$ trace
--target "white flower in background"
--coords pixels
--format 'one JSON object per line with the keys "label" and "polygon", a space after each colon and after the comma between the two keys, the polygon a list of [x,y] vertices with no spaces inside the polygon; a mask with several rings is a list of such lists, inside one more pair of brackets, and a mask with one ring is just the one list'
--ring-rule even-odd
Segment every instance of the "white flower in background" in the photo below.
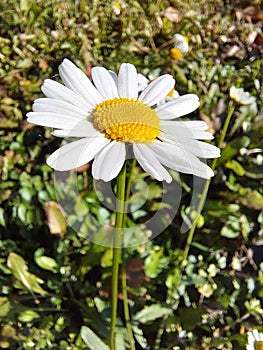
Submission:
{"label": "white flower in background", "polygon": [[263,350],[263,333],[259,333],[257,329],[255,329],[249,332],[248,333],[248,342],[246,348],[246,350]]}
{"label": "white flower in background", "polygon": [[206,131],[208,127],[204,121],[180,121],[178,118],[194,111],[199,105],[198,97],[193,94],[184,95],[158,106],[158,102],[167,96],[174,86],[174,79],[169,75],[163,75],[152,81],[138,96],[138,77],[135,67],[128,63],[123,63],[120,67],[118,76],[102,67],[94,67],[91,72],[93,84],[83,72],[66,58],[59,67],[59,72],[64,85],[49,79],[45,80],[41,90],[48,98],[38,98],[33,105],[33,111],[27,114],[29,122],[40,125],[55,128],[53,135],[60,137],[75,137],[80,139],[68,143],[61,147],[48,157],[47,163],[56,170],[65,171],[77,168],[93,160],[92,171],[93,178],[109,181],[118,175],[124,163],[128,149],[132,149],[134,155],[144,171],[156,179],[171,182],[172,178],[165,167],[181,172],[207,178],[213,177],[213,171],[198,158],[210,158],[219,157],[219,148],[198,140],[208,140],[213,138],[212,134]]}
{"label": "white flower in background", "polygon": [[116,2],[113,2],[112,7],[112,8],[116,15],[119,15],[121,12],[121,7],[120,3]]}
{"label": "white flower in background", "polygon": [[189,51],[189,47],[188,42],[189,41],[187,36],[184,36],[180,34],[175,34],[174,37],[174,46],[170,51],[170,57],[175,60],[180,60],[183,56],[185,54]]}
{"label": "white flower in background", "polygon": [[231,85],[229,94],[231,99],[235,101],[237,103],[241,105],[246,105],[250,104],[255,103],[256,99],[256,98],[250,95],[249,92],[245,92],[243,88],[237,88],[234,86],[232,86]]}

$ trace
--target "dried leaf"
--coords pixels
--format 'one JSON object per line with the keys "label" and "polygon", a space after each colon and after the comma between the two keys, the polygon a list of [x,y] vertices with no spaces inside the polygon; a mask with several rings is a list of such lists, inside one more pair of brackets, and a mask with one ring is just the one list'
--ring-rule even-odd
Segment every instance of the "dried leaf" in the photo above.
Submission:
{"label": "dried leaf", "polygon": [[43,58],[41,60],[40,58],[39,64],[39,68],[44,70],[48,69],[48,64],[47,59]]}
{"label": "dried leaf", "polygon": [[182,13],[181,12],[177,10],[172,7],[168,7],[164,12],[163,15],[169,20],[174,23],[177,23],[181,21],[183,17]]}
{"label": "dried leaf", "polygon": [[66,233],[67,225],[66,219],[65,218],[63,214],[63,211],[61,207],[57,202],[51,201],[46,203],[45,209],[47,217],[47,221],[50,231],[51,234],[59,234],[62,236]]}

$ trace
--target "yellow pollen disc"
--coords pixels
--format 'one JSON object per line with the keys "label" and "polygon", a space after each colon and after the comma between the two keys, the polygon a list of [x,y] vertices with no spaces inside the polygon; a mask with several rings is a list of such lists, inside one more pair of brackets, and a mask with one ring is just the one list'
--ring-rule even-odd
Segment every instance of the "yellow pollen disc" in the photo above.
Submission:
{"label": "yellow pollen disc", "polygon": [[159,118],[154,110],[144,103],[138,100],[134,100],[126,98],[116,98],[104,101],[96,107],[92,114],[93,119],[92,119],[94,127],[99,131],[104,134],[105,137],[111,140],[132,143],[148,143],[154,140],[159,135],[160,123]]}
{"label": "yellow pollen disc", "polygon": [[170,57],[174,60],[178,60],[182,59],[183,56],[182,53],[179,49],[174,47],[174,49],[173,47],[170,51]]}
{"label": "yellow pollen disc", "polygon": [[263,350],[263,341],[256,341],[255,344],[255,350]]}

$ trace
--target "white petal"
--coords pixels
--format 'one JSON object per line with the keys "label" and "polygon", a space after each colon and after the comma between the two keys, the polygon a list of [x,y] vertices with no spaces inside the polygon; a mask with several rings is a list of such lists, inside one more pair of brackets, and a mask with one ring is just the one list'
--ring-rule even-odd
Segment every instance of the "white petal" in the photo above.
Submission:
{"label": "white petal", "polygon": [[161,105],[156,108],[156,111],[160,119],[172,119],[189,114],[198,108],[200,104],[199,101],[198,96],[193,94],[188,94],[179,97],[166,103]]}
{"label": "white petal", "polygon": [[120,97],[124,97],[132,99],[137,99],[138,97],[138,85],[137,72],[135,66],[131,64],[127,63],[123,63],[120,68],[118,78],[118,89],[119,95]]}
{"label": "white petal", "polygon": [[172,76],[166,74],[159,77],[150,83],[144,91],[140,94],[139,99],[150,106],[152,106],[156,104],[160,101],[167,96],[174,86],[175,82]]}
{"label": "white petal", "polygon": [[166,127],[167,128],[175,129],[176,127],[192,129],[201,130],[207,130],[209,127],[207,123],[203,121],[196,120],[192,121],[188,120],[187,121],[175,120],[177,121],[171,120],[162,120],[161,123],[161,125]]}
{"label": "white petal", "polygon": [[113,79],[117,87],[118,81],[118,76],[114,71],[110,70],[108,70],[108,71]]}
{"label": "white petal", "polygon": [[149,146],[154,152],[158,160],[163,164],[168,167],[172,169],[183,173],[192,174],[199,177],[208,179],[214,175],[212,169],[202,162],[196,157],[192,154],[184,150],[183,147],[179,147],[174,144],[165,143],[167,142],[153,141]]}
{"label": "white petal", "polygon": [[147,146],[143,144],[134,144],[133,147],[134,154],[139,163],[145,172],[146,172],[154,178],[160,181],[164,180],[169,183],[172,181],[172,178],[166,169],[163,167],[155,156],[151,149]]}
{"label": "white petal", "polygon": [[89,113],[85,110],[81,109],[81,107],[78,107],[70,103],[60,100],[58,100],[50,98],[40,98],[36,100],[35,100],[33,105],[32,108],[34,112],[51,112],[68,115],[67,114],[68,112],[72,112],[77,115],[78,114],[80,119],[81,118],[86,118]]}
{"label": "white petal", "polygon": [[67,144],[63,146],[50,155],[47,160],[47,164],[56,170],[61,171],[66,171],[74,169],[87,163],[93,159],[98,152],[107,145],[110,141],[103,137],[96,137],[91,139],[89,138],[84,138]]}
{"label": "white petal", "polygon": [[212,134],[208,132],[194,129],[182,128],[177,128],[175,127],[174,129],[168,128],[170,129],[161,128],[161,130],[160,137],[161,137],[177,141],[183,141],[187,142],[188,138],[189,139],[212,140],[214,138]]}
{"label": "white petal", "polygon": [[189,139],[181,141],[176,141],[168,139],[164,139],[160,138],[162,140],[172,144],[175,144],[176,146],[184,149],[184,151],[189,152],[198,157],[203,158],[216,158],[220,157],[220,152],[219,148],[215,146],[208,143],[196,140],[189,140]]}
{"label": "white petal", "polygon": [[69,129],[54,130],[51,134],[57,137],[95,137],[100,135],[100,133],[95,129],[91,123],[85,121],[77,124],[72,128],[68,130]]}
{"label": "white petal", "polygon": [[125,160],[126,152],[125,143],[113,141],[105,147],[101,152],[96,155],[92,167],[92,174],[95,179],[101,179],[106,182],[111,180],[117,176],[122,168]]}
{"label": "white petal", "polygon": [[91,109],[91,105],[86,102],[82,97],[71,90],[65,86],[57,82],[47,78],[41,88],[42,91],[47,97],[64,101],[79,107],[85,111],[89,112]]}
{"label": "white petal", "polygon": [[103,101],[102,97],[100,94],[82,70],[80,69],[70,61],[68,59],[64,59],[62,63],[59,67],[59,73],[65,85],[69,88],[77,93],[81,96],[93,107],[99,104]]}
{"label": "white petal", "polygon": [[148,85],[149,83],[149,79],[144,76],[144,75],[140,73],[139,72],[137,76],[138,84],[138,90],[139,92],[144,90]]}
{"label": "white petal", "polygon": [[103,67],[93,67],[91,71],[92,78],[95,85],[98,90],[105,100],[112,99],[119,97],[117,87],[114,80],[108,70],[107,70]]}
{"label": "white petal", "polygon": [[30,112],[26,114],[28,118],[27,121],[30,123],[36,124],[38,125],[61,129],[71,129],[75,127],[84,120],[80,120],[82,119],[72,117],[71,115],[67,116],[55,113],[47,112]]}

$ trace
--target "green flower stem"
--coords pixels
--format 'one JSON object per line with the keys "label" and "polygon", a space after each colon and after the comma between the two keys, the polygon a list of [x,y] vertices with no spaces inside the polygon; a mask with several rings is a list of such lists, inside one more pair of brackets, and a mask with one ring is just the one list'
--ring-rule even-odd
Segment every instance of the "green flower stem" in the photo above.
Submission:
{"label": "green flower stem", "polygon": [[121,279],[122,283],[123,307],[124,309],[124,315],[127,332],[130,346],[130,350],[136,350],[135,345],[132,328],[130,320],[129,307],[128,299],[127,286],[127,281],[126,268],[124,263],[122,266],[122,267]]}
{"label": "green flower stem", "polygon": [[[123,256],[123,261],[121,273],[122,290],[124,315],[127,332],[130,346],[130,350],[136,350],[135,345],[132,328],[130,319],[129,306],[127,288],[127,279],[125,261],[124,257]],[[134,158],[130,170],[126,188],[125,205],[125,212],[124,221],[125,223],[127,212],[127,207],[130,195],[131,188],[133,176],[132,175],[137,162],[136,163],[136,158]]]}
{"label": "green flower stem", "polygon": [[[199,216],[201,213],[207,194],[211,180],[212,179],[207,179],[196,211],[196,217],[194,222],[189,231],[185,247],[183,253],[183,258],[182,263],[185,264],[193,238],[197,224],[197,220]],[[218,144],[218,148],[221,149],[225,138],[226,134],[232,115],[234,111],[235,107],[232,102],[233,101],[230,101],[229,106],[227,117],[226,117],[222,132],[219,139]],[[211,167],[213,171],[215,169],[217,164],[218,158],[215,158],[212,163]]]}
{"label": "green flower stem", "polygon": [[124,220],[125,198],[126,169],[126,161],[123,167],[117,178],[117,196],[116,221],[115,225],[116,229],[113,240],[113,251],[112,274],[112,284],[111,289],[112,305],[111,314],[110,337],[110,346],[111,350],[115,350],[115,339],[116,327],[117,315],[118,293],[118,285],[119,267],[121,259],[121,250],[122,252],[121,243],[120,229],[123,228]]}

